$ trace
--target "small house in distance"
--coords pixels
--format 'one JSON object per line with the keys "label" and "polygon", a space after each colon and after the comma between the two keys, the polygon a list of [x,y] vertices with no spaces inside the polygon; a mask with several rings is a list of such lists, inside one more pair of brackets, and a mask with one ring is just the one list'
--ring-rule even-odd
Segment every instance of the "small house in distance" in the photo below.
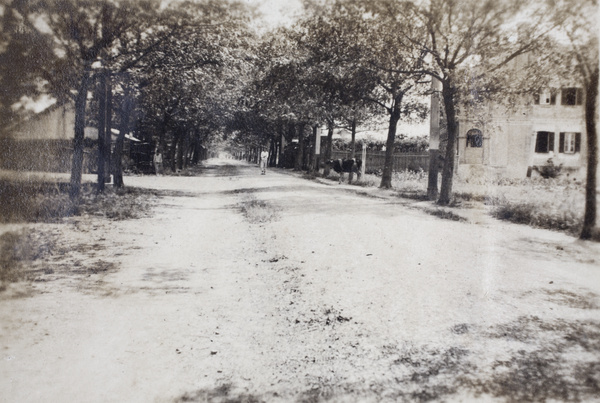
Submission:
{"label": "small house in distance", "polygon": [[[0,139],[0,169],[23,171],[30,171],[70,173],[72,163],[75,115],[73,103],[62,105],[53,105],[42,112],[29,117],[4,130],[4,134]],[[83,173],[97,173],[97,150],[98,130],[94,127],[86,127],[84,131],[84,150]],[[137,162],[136,157],[141,147],[149,145],[127,133],[125,137],[126,155],[130,156],[132,163]],[[119,133],[117,129],[111,129],[112,136],[113,145]],[[136,145],[136,147],[130,147],[130,143]]]}
{"label": "small house in distance", "polygon": [[[19,122],[4,130],[4,136],[0,138],[0,169],[27,171],[59,172],[64,173],[70,172],[72,160],[75,112],[72,103],[62,105],[54,105],[39,113]],[[95,169],[95,161],[92,155],[93,139],[85,138],[86,148],[84,158],[84,173],[88,173]]]}

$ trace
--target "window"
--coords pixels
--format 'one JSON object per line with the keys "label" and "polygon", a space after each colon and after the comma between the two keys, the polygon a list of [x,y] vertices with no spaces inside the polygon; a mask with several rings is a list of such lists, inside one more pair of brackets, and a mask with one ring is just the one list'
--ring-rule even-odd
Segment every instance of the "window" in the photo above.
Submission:
{"label": "window", "polygon": [[582,105],[583,97],[583,90],[580,88],[563,88],[561,92],[561,105]]}
{"label": "window", "polygon": [[559,153],[571,154],[575,153],[580,152],[581,133],[571,132],[561,132],[559,140]]}
{"label": "window", "polygon": [[554,150],[554,132],[546,132],[540,131],[542,132],[537,132],[535,148],[535,153],[547,153]]}
{"label": "window", "polygon": [[480,148],[482,147],[483,143],[483,136],[481,131],[477,129],[470,129],[467,133],[467,147]]}
{"label": "window", "polygon": [[555,105],[556,103],[556,90],[552,89],[546,89],[537,94],[534,95],[534,104],[541,105]]}

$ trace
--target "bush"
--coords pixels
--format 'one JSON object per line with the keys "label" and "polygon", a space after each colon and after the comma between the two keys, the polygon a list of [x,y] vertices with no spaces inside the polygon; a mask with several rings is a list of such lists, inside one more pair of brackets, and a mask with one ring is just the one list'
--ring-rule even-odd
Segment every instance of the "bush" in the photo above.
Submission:
{"label": "bush", "polygon": [[552,209],[547,206],[530,203],[507,203],[495,209],[491,214],[498,219],[509,221],[515,223],[524,224],[540,228],[565,231],[576,236],[581,231],[583,220],[582,216],[571,211],[565,210]]}
{"label": "bush", "polygon": [[547,160],[547,165],[546,165],[541,166],[533,168],[535,169],[539,172],[542,177],[546,179],[553,178],[557,178],[560,174],[562,170],[562,164],[561,164],[557,166],[555,165],[553,160],[551,158]]}

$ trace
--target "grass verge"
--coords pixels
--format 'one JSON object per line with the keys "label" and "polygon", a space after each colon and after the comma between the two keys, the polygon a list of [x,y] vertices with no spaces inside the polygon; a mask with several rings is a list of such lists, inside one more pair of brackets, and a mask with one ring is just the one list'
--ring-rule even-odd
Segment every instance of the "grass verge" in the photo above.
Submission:
{"label": "grass verge", "polygon": [[131,188],[115,189],[107,186],[104,193],[98,194],[95,190],[95,186],[88,184],[82,185],[82,194],[80,200],[75,203],[68,196],[69,184],[54,182],[23,182],[2,180],[0,184],[0,223],[31,222],[56,222],[65,217],[87,214],[119,220],[124,219],[138,218],[146,214],[151,203],[151,196],[158,196],[156,192],[144,189]]}
{"label": "grass verge", "polygon": [[7,284],[30,279],[30,275],[26,270],[28,263],[45,257],[49,255],[54,247],[54,243],[52,239],[46,239],[42,242],[40,239],[40,234],[32,230],[23,230],[19,231],[13,231],[5,233],[0,236],[0,292],[6,289]]}

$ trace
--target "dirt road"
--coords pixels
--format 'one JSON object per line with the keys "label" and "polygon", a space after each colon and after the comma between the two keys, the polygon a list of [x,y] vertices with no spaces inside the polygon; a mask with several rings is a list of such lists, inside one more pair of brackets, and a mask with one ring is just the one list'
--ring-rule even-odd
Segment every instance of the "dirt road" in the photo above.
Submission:
{"label": "dirt road", "polygon": [[518,401],[546,399],[600,401],[600,249],[597,244],[581,242],[559,233],[492,221],[478,224],[442,220],[376,190],[369,196],[359,194],[363,189],[315,182],[273,170],[262,176],[258,167],[230,161],[212,161],[201,177],[147,177],[125,178],[129,185],[173,191],[171,196],[158,199],[150,217],[113,222],[99,217],[81,217],[64,224],[38,224],[30,226],[51,239],[54,251],[45,257],[44,268],[33,284],[17,284],[0,295],[0,401],[7,402],[338,401]]}

